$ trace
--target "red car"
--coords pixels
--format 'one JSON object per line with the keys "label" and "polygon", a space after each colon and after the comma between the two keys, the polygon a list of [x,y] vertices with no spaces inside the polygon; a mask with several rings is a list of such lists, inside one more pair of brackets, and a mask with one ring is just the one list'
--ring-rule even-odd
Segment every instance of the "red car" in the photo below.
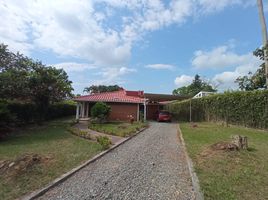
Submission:
{"label": "red car", "polygon": [[171,122],[171,114],[167,111],[159,111],[158,115],[157,116],[157,121],[159,122],[163,122],[161,121],[166,122]]}

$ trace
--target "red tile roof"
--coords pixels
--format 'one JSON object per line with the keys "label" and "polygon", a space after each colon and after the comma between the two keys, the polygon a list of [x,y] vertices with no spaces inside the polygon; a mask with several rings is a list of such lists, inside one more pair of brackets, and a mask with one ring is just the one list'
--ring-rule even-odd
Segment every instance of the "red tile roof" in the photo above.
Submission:
{"label": "red tile roof", "polygon": [[143,95],[143,91],[131,91],[121,90],[119,91],[109,92],[94,94],[77,97],[73,100],[76,101],[80,101],[99,102],[112,102],[131,103],[143,103],[145,99],[144,99]]}

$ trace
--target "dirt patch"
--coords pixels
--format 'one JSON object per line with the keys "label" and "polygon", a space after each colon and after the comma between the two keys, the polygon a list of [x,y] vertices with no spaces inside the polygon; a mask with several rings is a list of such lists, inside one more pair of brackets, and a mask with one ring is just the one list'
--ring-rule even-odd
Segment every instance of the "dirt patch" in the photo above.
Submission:
{"label": "dirt patch", "polygon": [[232,143],[224,142],[220,142],[216,143],[210,146],[212,147],[209,147],[213,150],[224,150],[231,151],[238,150],[238,146]]}
{"label": "dirt patch", "polygon": [[192,128],[198,128],[198,125],[194,123],[191,123],[190,126]]}
{"label": "dirt patch", "polygon": [[218,142],[206,148],[199,154],[198,159],[198,163],[201,163],[210,158],[217,156],[224,156],[224,154],[225,154],[232,151],[237,151],[238,149],[238,147],[234,144],[229,142],[225,142],[221,141],[222,142]]}
{"label": "dirt patch", "polygon": [[47,164],[52,160],[52,156],[44,156],[37,154],[25,154],[21,156],[14,160],[0,160],[0,175],[5,177],[8,178],[12,178],[24,173],[31,169],[33,167],[39,164]]}

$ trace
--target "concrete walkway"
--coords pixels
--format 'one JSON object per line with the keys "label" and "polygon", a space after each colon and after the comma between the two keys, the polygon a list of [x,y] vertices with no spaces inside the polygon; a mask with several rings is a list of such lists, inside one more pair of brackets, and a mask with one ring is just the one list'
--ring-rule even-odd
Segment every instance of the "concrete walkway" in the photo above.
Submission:
{"label": "concrete walkway", "polygon": [[143,132],[102,157],[98,160],[82,169],[62,183],[51,189],[38,199],[43,200],[64,199],[76,200],[87,199],[96,199],[100,200],[107,199],[114,199],[157,200],[161,199],[165,200],[170,199],[189,200],[194,198],[193,188],[189,171],[186,160],[185,153],[177,135],[176,124],[158,123],[151,123],[149,128]]}

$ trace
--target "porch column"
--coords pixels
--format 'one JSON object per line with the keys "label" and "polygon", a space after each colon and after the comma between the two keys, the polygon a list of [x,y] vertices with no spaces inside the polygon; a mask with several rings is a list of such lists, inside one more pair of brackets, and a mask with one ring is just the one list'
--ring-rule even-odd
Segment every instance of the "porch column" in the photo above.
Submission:
{"label": "porch column", "polygon": [[137,104],[137,121],[139,121],[139,104]]}
{"label": "porch column", "polygon": [[81,115],[82,118],[84,118],[85,112],[85,102],[82,102]]}
{"label": "porch column", "polygon": [[144,102],[144,120],[145,122],[147,118],[146,114],[147,116],[147,110],[146,103],[146,99]]}
{"label": "porch column", "polygon": [[86,116],[88,119],[89,115],[89,102],[86,102]]}
{"label": "porch column", "polygon": [[80,104],[79,106],[80,103],[77,102],[76,107],[76,120],[80,119],[79,118],[79,108]]}

